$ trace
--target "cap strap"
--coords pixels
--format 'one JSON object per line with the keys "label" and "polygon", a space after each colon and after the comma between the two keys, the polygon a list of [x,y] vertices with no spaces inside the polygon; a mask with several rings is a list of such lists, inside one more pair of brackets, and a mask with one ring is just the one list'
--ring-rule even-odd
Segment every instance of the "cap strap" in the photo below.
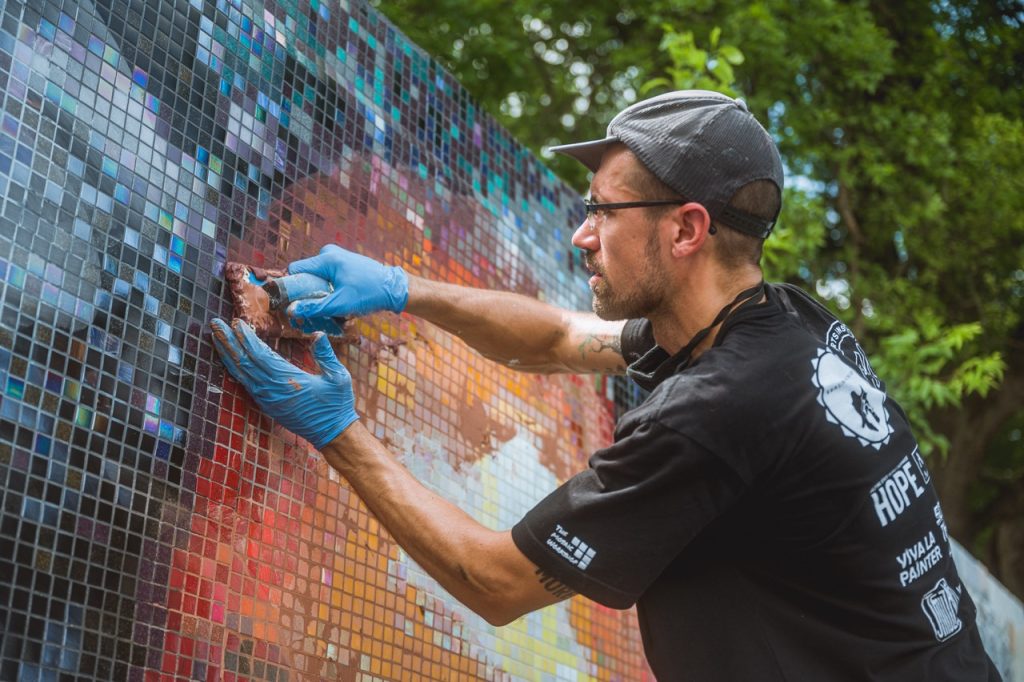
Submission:
{"label": "cap strap", "polygon": [[726,204],[716,217],[729,227],[754,237],[763,239],[768,237],[774,228],[775,220],[756,216]]}

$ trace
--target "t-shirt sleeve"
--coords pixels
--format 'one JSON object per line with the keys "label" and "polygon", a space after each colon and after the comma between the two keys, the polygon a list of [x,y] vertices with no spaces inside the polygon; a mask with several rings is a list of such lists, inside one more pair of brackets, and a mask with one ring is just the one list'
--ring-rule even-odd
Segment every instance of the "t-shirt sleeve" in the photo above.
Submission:
{"label": "t-shirt sleeve", "polygon": [[512,538],[520,550],[541,569],[575,591],[611,608],[629,608],[675,557],[706,526],[732,504],[745,487],[740,478],[725,463],[697,443],[654,420],[637,425],[613,445],[594,454],[589,468],[567,481],[528,512],[512,530]]}

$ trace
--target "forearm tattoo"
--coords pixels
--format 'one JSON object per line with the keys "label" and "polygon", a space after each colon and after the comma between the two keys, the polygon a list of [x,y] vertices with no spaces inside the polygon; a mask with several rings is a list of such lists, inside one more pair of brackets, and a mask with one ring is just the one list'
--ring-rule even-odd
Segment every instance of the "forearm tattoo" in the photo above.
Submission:
{"label": "forearm tattoo", "polygon": [[588,334],[583,339],[578,347],[581,358],[585,358],[588,353],[598,353],[609,350],[621,355],[621,342],[618,336],[611,337]]}
{"label": "forearm tattoo", "polygon": [[542,569],[538,568],[535,573],[539,578],[540,583],[544,586],[545,590],[554,596],[559,599],[566,599],[575,596],[577,593],[546,573]]}

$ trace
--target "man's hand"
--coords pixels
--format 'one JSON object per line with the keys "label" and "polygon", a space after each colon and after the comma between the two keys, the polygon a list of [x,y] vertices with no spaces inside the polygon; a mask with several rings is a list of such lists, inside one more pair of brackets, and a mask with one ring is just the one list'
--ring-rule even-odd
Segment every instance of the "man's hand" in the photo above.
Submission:
{"label": "man's hand", "polygon": [[317,256],[293,262],[289,266],[289,274],[309,273],[330,281],[335,289],[331,294],[320,299],[300,301],[289,311],[292,316],[301,319],[320,317],[336,318],[362,315],[383,310],[402,313],[408,300],[408,278],[403,268],[384,265],[372,259],[349,251],[335,245],[325,245]]}
{"label": "man's hand", "polygon": [[322,373],[318,375],[308,374],[286,360],[261,341],[248,324],[236,319],[230,327],[222,320],[214,319],[211,323],[214,344],[231,375],[242,384],[263,411],[289,430],[307,440],[320,450],[357,420],[350,374],[337,358],[325,334],[318,333],[312,350]]}

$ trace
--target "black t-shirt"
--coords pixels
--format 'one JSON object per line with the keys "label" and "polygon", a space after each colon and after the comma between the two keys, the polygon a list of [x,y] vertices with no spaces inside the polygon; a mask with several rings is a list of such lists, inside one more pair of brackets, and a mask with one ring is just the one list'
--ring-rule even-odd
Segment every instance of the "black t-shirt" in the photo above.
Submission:
{"label": "black t-shirt", "polygon": [[542,501],[513,528],[512,538],[528,558],[567,586],[604,605],[623,609],[636,603],[648,661],[660,680],[786,681],[853,680],[998,681],[999,675],[984,651],[975,624],[975,608],[955,570],[942,511],[902,409],[889,398],[850,330],[794,286],[768,285],[765,304],[747,306],[728,317],[711,348],[687,367],[655,345],[647,321],[629,321],[623,333],[623,355],[631,362],[630,375],[652,393],[645,402],[619,420],[612,445],[593,454],[589,466]]}

